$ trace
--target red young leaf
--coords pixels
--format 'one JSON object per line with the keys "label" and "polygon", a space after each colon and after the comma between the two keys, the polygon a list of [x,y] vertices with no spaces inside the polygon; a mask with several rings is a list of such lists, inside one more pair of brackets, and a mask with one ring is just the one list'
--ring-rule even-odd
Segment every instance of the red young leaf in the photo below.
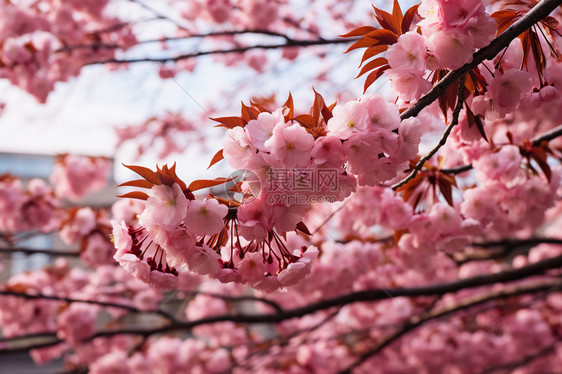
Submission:
{"label": "red young leaf", "polygon": [[157,177],[155,172],[148,168],[140,166],[123,164],[123,166],[124,166],[138,174],[145,179],[153,184],[157,185],[161,184]]}
{"label": "red young leaf", "polygon": [[367,36],[363,36],[361,39],[351,45],[344,53],[347,53],[353,50],[361,48],[366,48],[380,44],[378,39],[372,38]]}
{"label": "red young leaf", "polygon": [[388,59],[381,57],[380,57],[368,62],[361,70],[359,74],[358,74],[356,78],[357,78],[363,75],[367,72],[374,69],[379,67],[380,66],[388,63]]}
{"label": "red young leaf", "polygon": [[375,30],[377,28],[370,26],[361,26],[345,34],[339,36],[344,38],[349,37],[353,37],[362,36],[370,32]]}
{"label": "red young leaf", "polygon": [[398,37],[398,33],[393,32],[385,29],[379,29],[371,32],[363,37],[364,38],[368,38],[377,40],[379,43],[376,44],[393,44],[397,42]]}
{"label": "red young leaf", "polygon": [[399,4],[397,0],[394,0],[392,15],[393,21],[397,27],[397,33],[400,34],[402,30],[401,29],[402,24],[403,20],[403,16],[402,11]]}
{"label": "red young leaf", "polygon": [[315,94],[315,97],[313,105],[311,109],[312,113],[311,113],[313,118],[315,121],[315,126],[319,124],[320,115],[323,108],[326,106],[323,97],[313,88],[313,90]]}
{"label": "red young leaf", "polygon": [[333,116],[332,110],[328,107],[324,105],[324,106],[321,110],[321,114],[323,118],[325,123],[327,124],[327,123]]}
{"label": "red young leaf", "polygon": [[286,101],[283,105],[283,113],[285,121],[288,121],[292,119],[294,115],[294,108],[293,99],[291,94],[289,91],[289,95]]}
{"label": "red young leaf", "polygon": [[412,23],[414,18],[417,13],[418,8],[420,4],[416,4],[408,9],[404,15],[402,22],[401,29],[401,30],[403,34],[409,31],[411,24]]}
{"label": "red young leaf", "polygon": [[125,193],[127,194],[117,196],[117,197],[122,198],[130,198],[134,199],[147,200],[149,196],[145,193],[138,191],[132,191],[134,192]]}
{"label": "red young leaf", "polygon": [[223,159],[224,159],[223,153],[223,149],[221,149],[214,155],[207,169],[208,169],[215,164]]}
{"label": "red young leaf", "polygon": [[308,235],[312,235],[306,225],[301,220],[296,226],[296,230],[294,231],[298,230]]}
{"label": "red young leaf", "polygon": [[229,117],[209,118],[215,122],[219,122],[221,124],[214,126],[217,127],[224,127],[230,129],[237,127],[243,127],[248,123],[239,117],[237,117],[231,116],[233,117]]}
{"label": "red young leaf", "polygon": [[383,29],[390,31],[396,34],[400,34],[401,26],[401,21],[400,23],[389,13],[373,6],[373,8],[375,11],[375,17]]}
{"label": "red young leaf", "polygon": [[222,177],[211,180],[196,180],[191,183],[188,188],[189,190],[193,192],[201,189],[215,186],[226,183],[233,180],[235,178],[227,178]]}
{"label": "red young leaf", "polygon": [[312,128],[316,126],[316,123],[312,115],[307,114],[303,114],[292,118],[303,125],[308,128]]}
{"label": "red young leaf", "polygon": [[250,121],[251,120],[257,119],[258,114],[259,114],[258,110],[255,109],[251,107],[247,106],[242,102],[241,101],[242,107],[241,111],[242,119],[247,122],[246,123]]}
{"label": "red young leaf", "polygon": [[452,190],[452,186],[450,182],[443,178],[439,178],[437,181],[439,189],[441,193],[447,202],[450,206],[453,206]]}
{"label": "red young leaf", "polygon": [[140,180],[135,180],[126,182],[119,185],[116,187],[123,187],[127,186],[131,187],[148,188],[148,189],[152,188],[154,184],[144,179],[138,179]]}
{"label": "red young leaf", "polygon": [[364,93],[366,92],[370,85],[376,81],[384,72],[385,71],[390,68],[390,65],[386,64],[368,75],[364,85]]}
{"label": "red young leaf", "polygon": [[389,46],[385,44],[379,44],[381,45],[377,45],[367,48],[364,53],[361,62],[359,66],[360,66],[367,60],[387,50]]}

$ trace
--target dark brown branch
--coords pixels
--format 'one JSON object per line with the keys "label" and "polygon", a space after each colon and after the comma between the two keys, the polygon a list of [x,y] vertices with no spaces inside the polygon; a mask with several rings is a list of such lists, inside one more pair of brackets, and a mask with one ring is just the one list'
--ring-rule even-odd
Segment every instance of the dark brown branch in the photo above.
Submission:
{"label": "dark brown branch", "polygon": [[368,351],[361,355],[359,359],[346,369],[340,372],[342,374],[347,374],[351,373],[352,369],[356,368],[402,336],[431,320],[493,300],[512,297],[524,294],[532,293],[560,288],[562,284],[561,280],[545,280],[524,285],[507,286],[500,290],[496,290],[483,293],[461,300],[453,305],[436,308],[426,313],[413,316],[399,329],[381,340],[377,343]]}
{"label": "dark brown branch", "polygon": [[20,292],[4,290],[0,290],[0,295],[18,297],[26,299],[37,299],[57,301],[72,303],[84,303],[96,305],[104,307],[109,307],[123,309],[135,313],[143,313],[147,314],[150,313],[157,314],[171,321],[175,321],[175,317],[166,311],[158,309],[153,311],[142,311],[135,307],[128,305],[92,300],[87,300],[75,299],[67,297],[49,295],[35,294],[31,294]]}
{"label": "dark brown branch", "polygon": [[[165,37],[154,39],[149,39],[138,41],[136,45],[159,43],[171,41],[189,40],[195,38],[201,38],[223,36],[228,36],[250,34],[257,34],[283,38],[284,39],[289,42],[299,41],[291,38],[288,35],[274,31],[257,29],[248,29],[246,30],[240,30],[220,31],[207,33],[191,34],[183,36]],[[117,44],[97,43],[92,43],[90,44],[80,44],[65,46],[58,49],[54,52],[66,52],[79,49],[122,49],[123,47]]]}
{"label": "dark brown branch", "polygon": [[531,264],[520,268],[507,270],[502,272],[462,279],[452,282],[419,287],[387,289],[376,289],[360,291],[321,301],[301,307],[287,310],[282,313],[262,314],[240,314],[234,315],[230,314],[207,317],[191,321],[173,323],[169,325],[154,329],[136,329],[98,332],[95,336],[111,336],[119,333],[132,334],[143,336],[156,334],[174,330],[189,329],[202,325],[228,321],[232,322],[257,324],[266,323],[277,323],[288,319],[300,317],[323,310],[364,301],[375,301],[402,296],[407,297],[430,296],[438,296],[468,288],[471,288],[518,280],[531,276],[540,274],[548,270],[562,267],[562,255]]}
{"label": "dark brown branch", "polygon": [[562,125],[558,126],[545,133],[535,137],[532,139],[533,145],[534,146],[538,146],[544,141],[549,141],[557,137],[562,136]]}
{"label": "dark brown branch", "polygon": [[23,253],[28,255],[39,254],[45,254],[50,256],[73,257],[80,257],[80,252],[73,250],[43,249],[39,249],[20,247],[11,247],[9,248],[0,248],[0,254]]}
{"label": "dark brown branch", "polygon": [[189,296],[202,295],[220,299],[226,301],[237,303],[242,302],[246,302],[250,301],[263,303],[273,308],[278,313],[283,313],[284,311],[282,307],[279,304],[272,300],[255,296],[248,295],[236,296],[225,295],[216,293],[205,292],[201,291],[194,291],[190,292],[182,292]]}
{"label": "dark brown branch", "polygon": [[448,174],[459,174],[464,172],[469,171],[473,169],[473,166],[470,164],[466,164],[468,165],[463,165],[451,168],[444,169],[440,169],[440,172]]}
{"label": "dark brown branch", "polygon": [[[559,126],[535,137],[531,139],[533,146],[538,146],[544,141],[549,141],[561,136],[562,136],[562,126]],[[473,167],[470,163],[466,165],[464,165],[446,169],[441,169],[440,172],[450,174],[459,174],[473,169]]]}
{"label": "dark brown branch", "polygon": [[19,340],[35,339],[40,338],[56,338],[56,332],[43,332],[41,333],[37,333],[24,335],[9,337],[0,337],[0,343],[9,342],[13,342]]}
{"label": "dark brown branch", "polygon": [[473,243],[469,246],[485,249],[499,247],[503,247],[495,250],[485,250],[475,253],[460,253],[453,256],[456,263],[460,265],[470,261],[478,261],[502,258],[510,254],[515,250],[522,247],[528,247],[527,250],[539,244],[545,244],[562,245],[562,239],[550,238],[529,238],[527,239],[507,239],[496,241],[477,243]]}
{"label": "dark brown branch", "polygon": [[501,34],[494,39],[488,46],[481,49],[474,54],[471,62],[466,64],[457,70],[451,71],[417,102],[401,114],[401,120],[416,116],[426,107],[445,93],[446,89],[461,77],[477,66],[485,60],[491,60],[504,48],[508,46],[513,39],[547,16],[561,4],[562,0],[542,0],[532,9],[526,14],[514,23]]}
{"label": "dark brown branch", "polygon": [[465,74],[459,80],[457,103],[453,111],[451,123],[447,127],[440,140],[434,148],[423,157],[419,161],[411,172],[403,179],[399,182],[393,185],[391,188],[396,191],[400,187],[404,185],[414,178],[424,165],[428,161],[439,151],[439,149],[445,145],[452,130],[458,123],[460,112],[462,109],[464,102],[464,90]]}
{"label": "dark brown branch", "polygon": [[[211,316],[191,321],[181,321],[173,320],[170,324],[156,328],[142,329],[124,329],[104,331],[100,331],[88,339],[106,336],[111,336],[122,334],[146,336],[180,330],[189,330],[197,326],[221,322],[229,322],[253,324],[276,323],[314,313],[319,311],[351,304],[358,302],[375,301],[398,297],[438,296],[465,289],[519,280],[532,276],[538,275],[548,270],[556,269],[562,267],[562,255],[534,263],[520,268],[507,270],[502,272],[462,279],[452,282],[419,287],[387,289],[376,289],[360,291],[321,301],[301,307],[283,311],[282,313],[255,314],[231,314]],[[53,345],[62,342],[60,339],[49,343]],[[75,300],[77,302],[87,302],[89,301]]]}
{"label": "dark brown branch", "polygon": [[62,343],[64,341],[57,339],[49,341],[48,341],[31,345],[29,346],[18,347],[12,348],[0,349],[0,356],[5,355],[10,355],[16,353],[25,353],[32,349],[35,349],[51,347],[58,344]]}
{"label": "dark brown branch", "polygon": [[174,62],[185,59],[194,58],[207,55],[235,53],[241,53],[255,49],[265,49],[263,50],[276,49],[290,47],[304,47],[325,45],[338,44],[347,44],[355,40],[350,39],[318,39],[314,40],[293,40],[289,42],[276,44],[268,44],[264,45],[260,44],[249,46],[220,50],[203,51],[179,55],[174,57],[152,58],[117,59],[109,59],[91,62],[85,65],[92,65],[110,63],[120,64],[125,63],[154,62],[162,63],[169,62]]}

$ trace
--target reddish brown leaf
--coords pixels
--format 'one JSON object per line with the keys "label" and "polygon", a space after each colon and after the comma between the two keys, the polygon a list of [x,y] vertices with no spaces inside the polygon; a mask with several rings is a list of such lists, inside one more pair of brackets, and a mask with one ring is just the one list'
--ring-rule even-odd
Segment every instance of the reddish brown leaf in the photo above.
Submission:
{"label": "reddish brown leaf", "polygon": [[368,38],[377,40],[380,44],[388,44],[390,45],[396,43],[398,38],[398,34],[399,33],[384,29],[379,29],[371,32],[364,36],[363,38]]}
{"label": "reddish brown leaf", "polygon": [[365,82],[364,87],[364,93],[366,92],[370,85],[372,85],[384,72],[385,71],[391,67],[387,64],[377,69],[373,72],[368,75]]}
{"label": "reddish brown leaf", "polygon": [[502,33],[521,16],[521,13],[513,10],[502,10],[492,13],[491,17],[495,19],[498,27],[497,34],[498,35]]}
{"label": "reddish brown leaf", "polygon": [[234,179],[235,178],[227,178],[221,177],[211,180],[196,180],[191,183],[188,187],[189,190],[193,192],[204,188],[207,188],[215,186],[226,183]]}
{"label": "reddish brown leaf", "polygon": [[326,108],[325,102],[322,96],[313,88],[314,93],[315,97],[313,105],[311,109],[312,113],[311,113],[313,118],[315,122],[315,126],[319,124],[320,122],[320,116],[322,111],[325,106]]}
{"label": "reddish brown leaf", "polygon": [[548,16],[542,20],[541,23],[547,27],[553,30],[557,30],[559,26],[559,22],[554,17]]}
{"label": "reddish brown leaf", "polygon": [[376,28],[371,26],[361,26],[345,34],[339,36],[344,38],[349,37],[353,37],[362,36],[372,31],[376,30]]}
{"label": "reddish brown leaf", "polygon": [[552,172],[550,166],[548,165],[547,158],[547,154],[543,148],[541,147],[533,147],[531,152],[530,153],[530,157],[537,162],[537,163],[545,175],[548,181],[550,182],[552,176]]}
{"label": "reddish brown leaf", "polygon": [[224,127],[230,129],[237,127],[243,127],[248,123],[239,117],[237,117],[231,116],[233,117],[229,117],[209,118],[215,122],[219,122],[221,124],[214,126],[217,127]]}
{"label": "reddish brown leaf", "polygon": [[312,235],[311,233],[305,224],[301,220],[296,226],[296,230],[294,231],[300,231],[308,235]]}
{"label": "reddish brown leaf", "polygon": [[416,4],[408,9],[404,15],[402,21],[401,30],[403,34],[409,31],[411,24],[412,23],[415,16],[416,16],[419,5],[420,4]]}
{"label": "reddish brown leaf", "polygon": [[541,77],[544,73],[546,65],[546,59],[543,52],[539,38],[536,32],[530,31],[529,33],[531,48],[537,69]]}
{"label": "reddish brown leaf", "polygon": [[223,153],[223,149],[221,149],[214,155],[207,169],[208,169],[215,164],[221,160],[224,159]]}
{"label": "reddish brown leaf", "polygon": [[399,4],[397,0],[394,0],[392,15],[393,22],[397,30],[396,31],[397,34],[400,34],[402,30],[401,28],[403,20],[403,16],[402,11]]}
{"label": "reddish brown leaf", "polygon": [[452,186],[450,182],[444,178],[439,178],[437,181],[438,186],[441,193],[447,202],[450,206],[453,206],[452,190]]}
{"label": "reddish brown leaf", "polygon": [[380,44],[379,40],[370,37],[364,36],[359,40],[351,45],[344,53],[347,53],[356,49],[362,48],[366,48]]}
{"label": "reddish brown leaf", "polygon": [[148,189],[152,188],[154,184],[144,179],[138,179],[140,180],[135,180],[126,182],[119,185],[116,187],[127,187],[125,186],[131,187],[148,188]]}
{"label": "reddish brown leaf", "polygon": [[380,66],[388,63],[388,62],[387,58],[380,57],[368,62],[361,70],[359,74],[358,74],[356,78],[357,78],[363,75],[367,72],[373,70],[378,67]]}
{"label": "reddish brown leaf", "polygon": [[134,199],[147,200],[149,196],[145,193],[138,191],[132,191],[134,192],[125,193],[127,194],[117,196],[117,197],[122,198],[130,198]]}
{"label": "reddish brown leaf", "polygon": [[293,99],[291,94],[289,91],[289,95],[286,101],[283,105],[283,113],[285,121],[288,121],[292,119],[294,115],[294,108]]}
{"label": "reddish brown leaf", "polygon": [[138,174],[145,179],[153,184],[160,185],[160,182],[157,177],[155,172],[148,168],[140,166],[123,164],[125,167],[133,171]]}
{"label": "reddish brown leaf", "polygon": [[293,118],[295,120],[303,125],[308,128],[312,128],[316,126],[316,123],[314,119],[311,115],[307,114],[302,114],[304,115],[300,115]]}
{"label": "reddish brown leaf", "polygon": [[244,183],[244,181],[240,181],[236,183],[229,189],[229,190],[233,192],[239,193],[243,192],[242,187],[242,186]]}
{"label": "reddish brown leaf", "polygon": [[360,66],[367,60],[387,50],[388,49],[388,45],[384,44],[379,44],[381,45],[377,45],[367,48],[364,53],[361,62],[359,66]]}
{"label": "reddish brown leaf", "polygon": [[375,17],[383,29],[390,31],[396,34],[400,34],[401,27],[401,23],[398,23],[391,14],[387,12],[377,8],[373,6],[375,13]]}
{"label": "reddish brown leaf", "polygon": [[251,120],[257,119],[258,114],[259,114],[258,110],[255,109],[251,107],[247,106],[242,102],[241,101],[241,106],[242,106],[241,110],[241,114],[242,118],[246,123],[250,121]]}

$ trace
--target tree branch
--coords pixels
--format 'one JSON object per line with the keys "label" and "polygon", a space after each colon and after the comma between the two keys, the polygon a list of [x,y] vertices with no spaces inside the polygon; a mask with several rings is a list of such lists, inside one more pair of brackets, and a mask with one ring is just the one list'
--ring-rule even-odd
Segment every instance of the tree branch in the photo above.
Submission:
{"label": "tree branch", "polygon": [[132,334],[144,336],[156,334],[174,330],[189,329],[202,325],[220,322],[230,322],[255,324],[268,323],[277,323],[288,319],[301,317],[315,312],[358,302],[371,301],[376,301],[390,298],[401,297],[437,296],[456,291],[503,282],[516,281],[530,276],[537,275],[549,270],[558,268],[562,266],[562,255],[531,264],[520,268],[507,270],[502,272],[483,275],[440,284],[418,287],[386,289],[375,289],[360,291],[321,301],[301,307],[285,310],[281,313],[263,314],[231,314],[206,317],[197,320],[173,323],[169,325],[153,329],[136,329],[113,331],[104,331],[97,333],[94,337],[114,335],[118,333]]}
{"label": "tree branch", "polygon": [[426,322],[449,314],[475,306],[492,300],[553,289],[560,288],[562,284],[561,280],[544,280],[539,282],[534,282],[531,284],[523,285],[507,286],[501,290],[496,290],[480,294],[466,298],[452,305],[436,308],[428,312],[413,316],[399,329],[381,340],[377,343],[369,350],[360,356],[360,358],[346,369],[340,372],[340,374],[350,374],[352,369],[356,368],[402,336],[420,326]]}
{"label": "tree branch", "polygon": [[[539,146],[544,141],[549,141],[554,139],[562,135],[562,125],[557,127],[550,130],[531,139],[533,146]],[[470,163],[466,165],[464,165],[446,169],[441,169],[440,172],[450,174],[459,174],[473,169],[473,167]]]}
{"label": "tree branch", "polygon": [[532,138],[533,146],[538,146],[544,141],[549,141],[557,137],[562,136],[562,125],[559,126],[554,128],[549,131],[538,136]]}
{"label": "tree branch", "polygon": [[[122,334],[146,336],[180,330],[189,330],[197,326],[221,322],[229,322],[253,324],[276,323],[314,313],[319,311],[351,304],[358,302],[375,301],[398,297],[438,296],[465,289],[513,281],[540,274],[546,271],[562,267],[562,255],[534,263],[520,268],[507,270],[502,272],[483,275],[440,284],[419,287],[386,289],[375,289],[360,291],[321,301],[301,307],[285,310],[281,313],[255,314],[229,314],[206,317],[190,321],[178,321],[174,319],[167,325],[155,328],[141,329],[137,328],[102,331],[98,332],[86,340],[90,340],[98,337],[111,336]],[[45,297],[43,298],[65,301],[72,300],[67,298]],[[16,294],[15,296],[42,298],[41,296]],[[63,340],[56,340],[44,346],[58,344]],[[101,303],[91,301],[73,300],[75,302],[89,302],[95,304]]]}
{"label": "tree branch", "polygon": [[417,102],[401,114],[401,120],[416,116],[427,106],[444,94],[446,89],[462,76],[464,75],[484,61],[493,59],[501,50],[509,45],[511,41],[533,25],[547,16],[561,4],[562,0],[542,0],[526,14],[514,23],[501,34],[494,39],[488,46],[481,49],[474,54],[472,61],[466,64],[457,70],[451,71]]}
{"label": "tree branch", "polygon": [[12,247],[8,248],[0,248],[0,254],[20,253],[24,253],[28,255],[39,254],[45,254],[50,256],[73,257],[79,257],[80,253],[74,250],[70,251],[69,250],[45,249],[38,249],[22,247]]}
{"label": "tree branch", "polygon": [[441,138],[438,144],[429,152],[418,162],[413,170],[403,179],[399,182],[390,187],[395,191],[400,187],[404,185],[414,178],[424,165],[428,161],[436,154],[441,147],[445,145],[450,134],[452,130],[458,123],[460,111],[461,111],[463,106],[464,100],[464,84],[466,75],[463,75],[459,81],[458,93],[457,102],[452,115],[452,120],[446,129]]}
{"label": "tree branch", "polygon": [[84,300],[52,295],[31,294],[20,292],[4,290],[0,290],[0,295],[18,297],[26,299],[37,299],[57,301],[72,303],[84,303],[107,307],[117,308],[127,310],[134,313],[145,314],[157,314],[171,321],[176,321],[175,317],[166,311],[159,309],[152,311],[143,311],[133,306],[122,304],[92,300]]}
{"label": "tree branch", "polygon": [[[196,34],[191,33],[185,36],[165,37],[154,39],[149,39],[138,41],[136,45],[159,43],[173,41],[188,40],[194,38],[201,38],[223,36],[228,36],[250,34],[257,34],[283,38],[288,42],[299,42],[291,38],[288,35],[274,31],[258,29],[246,29],[240,30],[220,31]],[[117,44],[97,43],[92,43],[90,44],[80,44],[64,46],[54,51],[57,53],[70,51],[80,49],[122,49],[123,47]]]}
{"label": "tree branch", "polygon": [[84,65],[91,65],[111,63],[117,64],[147,62],[156,62],[161,63],[170,62],[174,62],[185,59],[209,55],[235,53],[241,53],[255,49],[261,49],[265,50],[272,49],[276,49],[288,47],[304,47],[335,44],[345,44],[355,41],[350,39],[318,39],[314,40],[292,40],[285,43],[273,44],[268,44],[264,45],[260,44],[249,46],[220,50],[203,51],[180,55],[173,57],[151,58],[114,59],[109,59],[91,62]]}

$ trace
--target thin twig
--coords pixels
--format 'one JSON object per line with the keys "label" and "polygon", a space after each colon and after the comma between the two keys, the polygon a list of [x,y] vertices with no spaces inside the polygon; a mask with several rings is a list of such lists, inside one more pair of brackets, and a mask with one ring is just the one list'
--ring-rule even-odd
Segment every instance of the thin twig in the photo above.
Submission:
{"label": "thin twig", "polygon": [[457,102],[453,112],[451,123],[447,127],[440,140],[438,144],[419,161],[411,172],[403,179],[399,182],[393,185],[392,189],[396,191],[400,187],[404,185],[414,178],[424,165],[428,161],[437,153],[439,149],[445,145],[450,134],[452,130],[458,123],[460,111],[461,111],[464,103],[464,89],[465,75],[463,75],[459,81],[458,93]]}
{"label": "thin twig", "polygon": [[38,249],[22,247],[11,247],[9,248],[0,248],[0,254],[23,253],[28,255],[39,254],[45,254],[50,256],[73,257],[80,257],[80,252],[73,250],[46,249]]}
{"label": "thin twig", "polygon": [[316,39],[314,40],[294,40],[290,42],[274,44],[258,44],[256,45],[219,50],[201,51],[192,53],[184,54],[172,57],[152,58],[112,59],[107,59],[98,61],[90,62],[84,65],[91,65],[111,63],[118,64],[127,63],[154,62],[161,62],[159,63],[171,62],[208,55],[236,53],[241,53],[255,49],[262,49],[266,50],[271,49],[276,49],[290,47],[304,47],[337,44],[347,44],[354,41],[350,39]]}
{"label": "thin twig", "polygon": [[130,312],[142,314],[143,313],[147,314],[150,313],[157,314],[171,321],[177,321],[172,315],[165,311],[160,309],[143,311],[133,306],[129,305],[107,302],[92,300],[91,299],[85,300],[59,296],[38,294],[31,294],[20,292],[5,290],[0,290],[0,295],[16,297],[27,299],[36,299],[58,301],[70,303],[84,303],[106,307],[117,308],[127,310]]}

